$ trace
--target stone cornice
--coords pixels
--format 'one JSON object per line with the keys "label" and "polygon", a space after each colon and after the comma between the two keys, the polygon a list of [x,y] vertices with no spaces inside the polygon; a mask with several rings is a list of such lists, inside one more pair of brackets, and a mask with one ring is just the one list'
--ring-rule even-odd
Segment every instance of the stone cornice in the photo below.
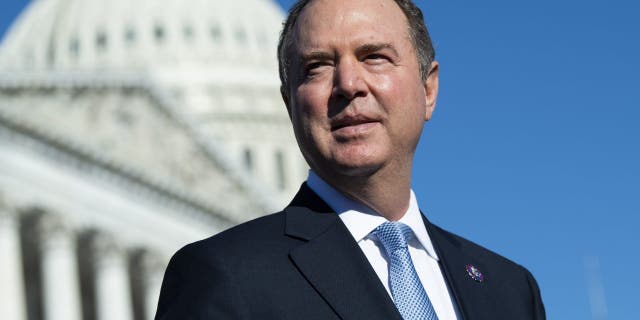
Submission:
{"label": "stone cornice", "polygon": [[181,194],[146,181],[135,174],[126,170],[126,168],[115,166],[78,149],[66,145],[33,131],[8,122],[0,114],[0,139],[5,139],[13,141],[30,150],[43,155],[68,169],[79,171],[86,175],[114,184],[126,192],[161,203],[169,207],[174,208],[176,212],[185,213],[200,221],[209,221],[213,224],[231,225],[238,222],[224,215],[217,210],[203,205]]}

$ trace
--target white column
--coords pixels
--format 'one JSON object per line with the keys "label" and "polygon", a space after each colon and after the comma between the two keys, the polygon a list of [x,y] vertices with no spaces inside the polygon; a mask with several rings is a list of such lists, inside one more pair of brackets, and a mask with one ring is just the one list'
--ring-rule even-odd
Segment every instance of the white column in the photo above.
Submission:
{"label": "white column", "polygon": [[38,230],[40,234],[40,244],[42,259],[42,277],[44,308],[44,317],[48,320],[72,320],[81,319],[81,303],[79,291],[79,279],[75,237],[73,233],[59,216],[47,212],[38,220]]}
{"label": "white column", "polygon": [[25,309],[24,280],[22,266],[22,261],[19,232],[19,226],[17,212],[3,203],[2,199],[0,199],[0,319],[25,320]]}
{"label": "white column", "polygon": [[164,270],[166,266],[157,255],[150,252],[145,252],[142,257],[142,270],[144,278],[143,289],[145,313],[146,319],[153,320],[156,310],[162,282],[163,278]]}
{"label": "white column", "polygon": [[93,245],[94,245],[95,262],[96,304],[97,316],[98,320],[131,320],[133,316],[132,302],[126,256],[126,252],[117,246],[114,239],[107,235],[100,233],[95,236]]}

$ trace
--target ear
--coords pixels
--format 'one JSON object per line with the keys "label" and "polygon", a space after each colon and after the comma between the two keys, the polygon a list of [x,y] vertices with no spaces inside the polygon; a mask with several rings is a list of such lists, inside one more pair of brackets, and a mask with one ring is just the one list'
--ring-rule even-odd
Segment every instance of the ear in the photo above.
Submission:
{"label": "ear", "polygon": [[282,86],[281,84],[280,89],[281,96],[285,105],[290,119],[291,119],[291,112],[290,103],[289,99],[288,94],[283,84]]}
{"label": "ear", "polygon": [[430,66],[430,68],[426,79],[424,82],[426,104],[425,121],[430,121],[432,114],[435,109],[439,86],[439,65],[437,61],[433,61]]}

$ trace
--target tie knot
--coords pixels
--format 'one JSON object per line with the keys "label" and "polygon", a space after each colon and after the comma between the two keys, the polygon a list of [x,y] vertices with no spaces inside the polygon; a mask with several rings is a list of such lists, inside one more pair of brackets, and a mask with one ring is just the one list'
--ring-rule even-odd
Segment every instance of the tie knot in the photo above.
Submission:
{"label": "tie knot", "polygon": [[413,234],[411,229],[406,225],[399,222],[395,222],[387,221],[376,228],[374,232],[379,239],[383,245],[388,255],[390,255],[398,249],[402,249],[407,247],[407,241],[411,238]]}

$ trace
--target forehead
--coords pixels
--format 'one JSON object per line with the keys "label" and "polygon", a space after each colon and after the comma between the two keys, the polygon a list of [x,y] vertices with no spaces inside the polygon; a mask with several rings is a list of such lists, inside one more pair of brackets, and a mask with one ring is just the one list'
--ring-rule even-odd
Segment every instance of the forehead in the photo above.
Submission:
{"label": "forehead", "polygon": [[295,47],[302,50],[330,45],[340,45],[361,44],[369,41],[382,42],[407,41],[409,37],[407,19],[398,5],[392,0],[313,0],[305,7],[298,18],[294,31]]}

